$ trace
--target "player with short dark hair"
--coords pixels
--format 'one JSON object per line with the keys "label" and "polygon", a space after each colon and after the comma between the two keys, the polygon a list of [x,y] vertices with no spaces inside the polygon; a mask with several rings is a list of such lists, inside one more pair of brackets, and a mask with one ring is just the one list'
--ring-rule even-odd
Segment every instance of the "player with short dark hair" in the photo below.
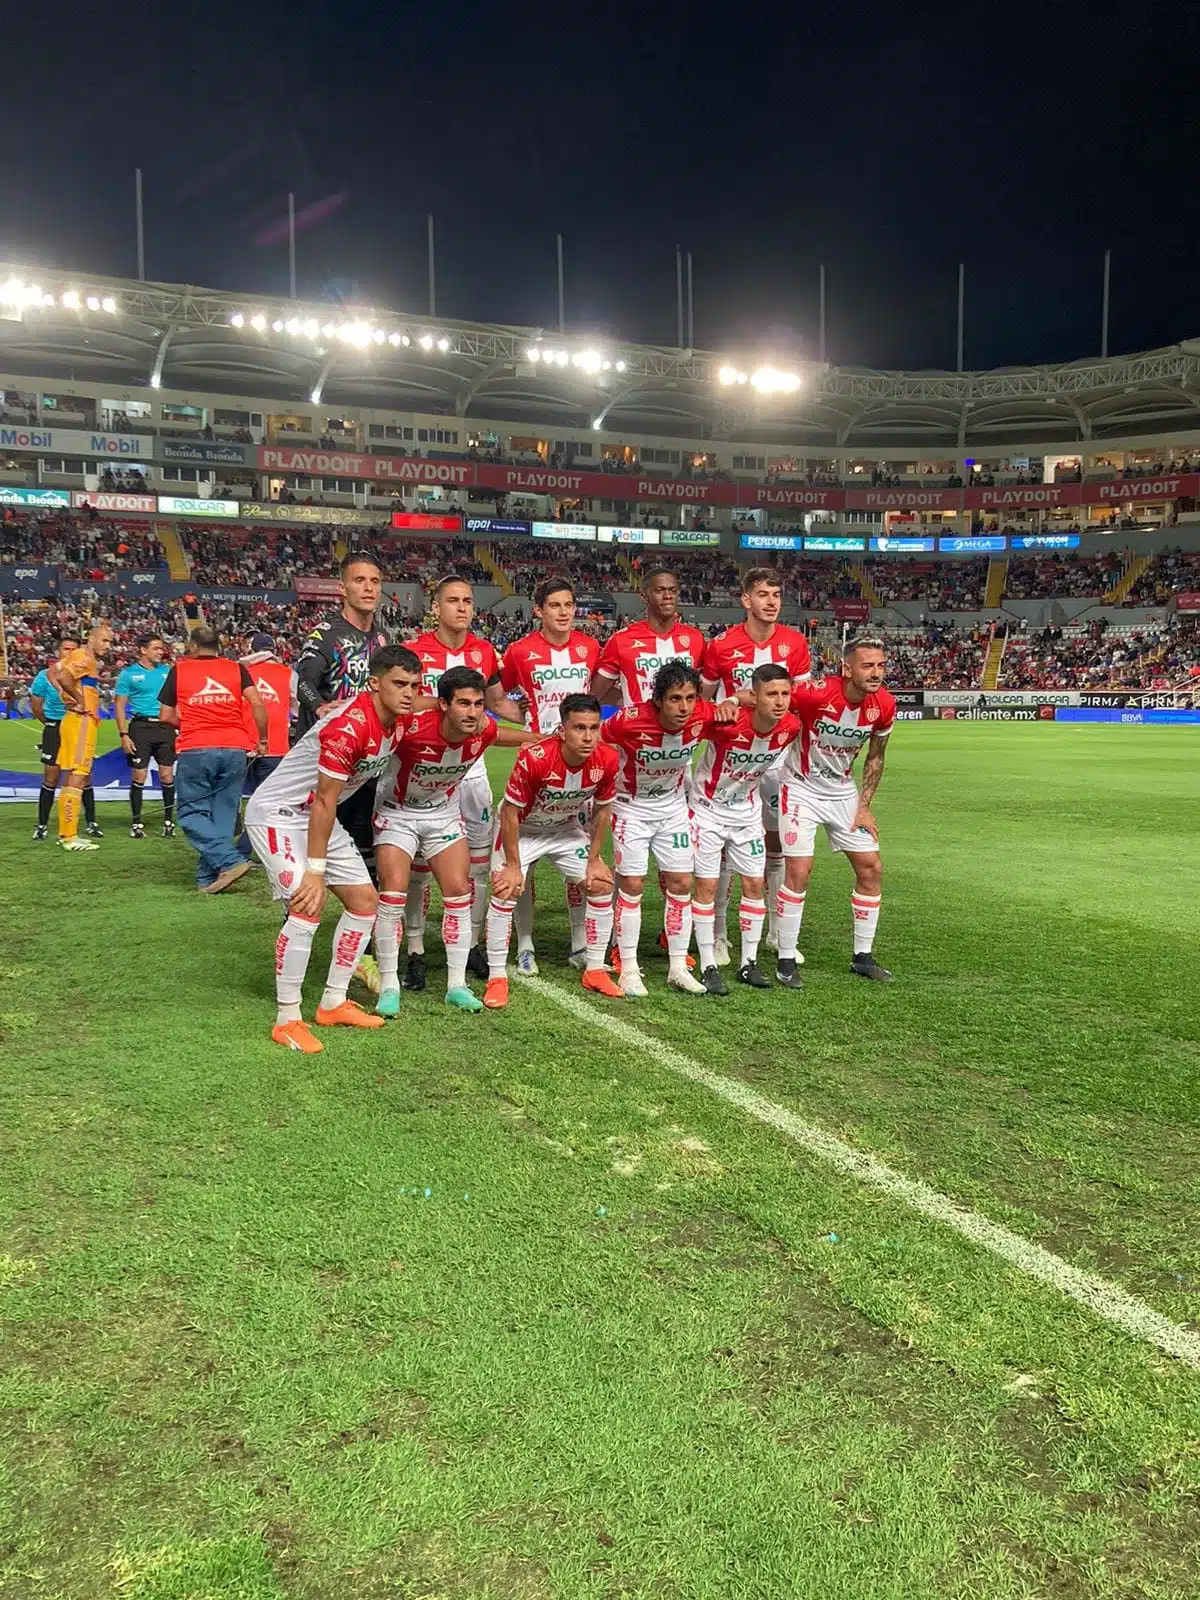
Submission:
{"label": "player with short dark hair", "polygon": [[165,660],[166,647],[161,635],[151,634],[137,640],[138,656],[136,662],[124,666],[115,683],[115,715],[121,744],[131,767],[130,790],[130,838],[141,839],[146,836],[142,818],[144,791],[151,761],[157,766],[163,794],[163,837],[174,837],[174,766],[176,746],[175,729],[160,718],[159,695],[170,669]]}
{"label": "player with short dark hair", "polygon": [[602,648],[591,683],[591,690],[603,703],[618,698],[624,707],[642,704],[651,699],[656,672],[667,662],[683,659],[698,669],[703,661],[705,641],[701,631],[678,618],[679,585],[677,576],[667,567],[653,567],[642,576],[641,591],[645,605],[645,618],[616,631]]}

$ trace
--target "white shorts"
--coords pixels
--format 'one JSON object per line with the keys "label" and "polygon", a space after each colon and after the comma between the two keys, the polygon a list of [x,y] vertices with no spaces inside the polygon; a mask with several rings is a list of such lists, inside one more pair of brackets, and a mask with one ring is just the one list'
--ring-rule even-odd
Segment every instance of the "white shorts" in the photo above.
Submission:
{"label": "white shorts", "polygon": [[460,787],[458,799],[466,836],[472,856],[487,855],[491,849],[493,834],[492,792],[485,764],[481,759],[467,774]]}
{"label": "white shorts", "polygon": [[762,775],[759,785],[762,825],[763,833],[778,833],[780,825],[780,792],[783,775],[781,762]]}
{"label": "white shorts", "polygon": [[784,857],[810,857],[814,854],[817,825],[824,825],[832,851],[848,853],[873,853],[879,850],[878,842],[867,829],[853,827],[853,820],[859,803],[857,794],[827,796],[794,779],[785,778],[781,791],[781,832]]}
{"label": "white shorts", "polygon": [[[519,856],[522,875],[526,876],[530,868],[543,858],[549,858],[556,869],[567,882],[580,883],[585,875],[590,849],[588,837],[579,828],[566,828],[550,831],[519,833]],[[494,873],[504,865],[504,854],[497,834],[490,868]]]}
{"label": "white shorts", "polygon": [[723,854],[727,860],[731,870],[746,877],[761,878],[765,872],[765,845],[760,818],[754,813],[748,821],[732,821],[706,807],[697,807],[692,810],[691,829],[696,878],[717,879],[720,875]]}
{"label": "white shorts", "polygon": [[463,820],[457,808],[440,808],[425,810],[402,807],[383,807],[374,814],[374,834],[376,847],[391,846],[402,850],[413,860],[420,858],[428,862],[446,849],[466,837]]}
{"label": "white shorts", "polygon": [[[270,813],[255,818],[247,817],[245,827],[255,853],[266,868],[274,899],[288,900],[294,893],[307,869],[307,842],[308,816],[306,812]],[[370,875],[358,849],[342,824],[335,819],[327,846],[325,882],[328,886],[370,884]]]}
{"label": "white shorts", "polygon": [[651,853],[662,871],[692,874],[693,856],[690,815],[683,800],[669,813],[646,813],[628,805],[614,804],[612,825],[614,865],[618,874],[630,877],[645,877]]}

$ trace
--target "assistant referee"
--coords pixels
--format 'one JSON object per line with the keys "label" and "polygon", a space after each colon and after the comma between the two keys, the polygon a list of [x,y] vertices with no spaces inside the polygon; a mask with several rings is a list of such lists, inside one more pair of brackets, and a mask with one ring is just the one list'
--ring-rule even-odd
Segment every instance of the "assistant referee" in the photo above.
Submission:
{"label": "assistant referee", "polygon": [[121,670],[115,685],[115,713],[121,744],[132,770],[129,795],[131,814],[130,838],[145,838],[142,816],[144,790],[152,760],[158,769],[163,801],[163,837],[174,837],[176,729],[161,719],[159,696],[169,672],[164,641],[160,636],[150,635],[137,640],[139,659]]}

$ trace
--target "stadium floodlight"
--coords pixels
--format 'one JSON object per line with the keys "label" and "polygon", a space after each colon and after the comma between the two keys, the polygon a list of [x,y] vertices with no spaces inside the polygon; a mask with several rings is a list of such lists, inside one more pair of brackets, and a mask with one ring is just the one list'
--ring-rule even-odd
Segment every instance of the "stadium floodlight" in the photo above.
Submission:
{"label": "stadium floodlight", "polygon": [[336,334],[336,330],[333,324],[325,324],[321,329],[322,336],[327,339],[332,339]]}
{"label": "stadium floodlight", "polygon": [[245,318],[243,314],[239,312],[232,315],[229,320],[231,326],[237,329],[241,329],[245,324]]}
{"label": "stadium floodlight", "polygon": [[310,397],[311,403],[315,405],[319,405],[321,400],[321,390],[319,387],[312,389]]}
{"label": "stadium floodlight", "polygon": [[623,373],[626,371],[627,365],[624,360],[618,360],[615,364],[616,372]]}
{"label": "stadium floodlight", "polygon": [[277,319],[271,323],[272,331],[279,333],[284,330],[284,324],[281,320]]}
{"label": "stadium floodlight", "polygon": [[81,304],[79,296],[75,291],[70,290],[63,293],[61,301],[63,308],[76,311],[81,308]]}
{"label": "stadium floodlight", "polygon": [[285,325],[286,330],[290,335],[297,336],[301,331],[302,326],[298,318],[290,318]]}
{"label": "stadium floodlight", "polygon": [[379,344],[383,344],[386,340],[386,332],[381,328],[375,328],[372,332],[371,336],[374,343]]}
{"label": "stadium floodlight", "polygon": [[602,357],[597,351],[588,349],[581,352],[576,352],[571,358],[572,364],[582,370],[591,373],[601,370],[602,364]]}
{"label": "stadium floodlight", "polygon": [[117,310],[117,306],[115,300],[111,297],[104,297],[101,302],[101,307],[102,311],[108,314],[116,314]]}
{"label": "stadium floodlight", "polygon": [[428,351],[432,350],[434,342],[431,335],[425,334],[418,340],[419,344],[422,349]]}
{"label": "stadium floodlight", "polygon": [[303,325],[303,331],[306,337],[315,340],[319,331],[319,326],[315,319],[308,319]]}
{"label": "stadium floodlight", "polygon": [[161,388],[161,373],[155,372],[150,375],[150,386],[155,389]]}
{"label": "stadium floodlight", "polygon": [[599,417],[592,420],[591,424],[592,430],[600,430],[603,425],[603,419]]}
{"label": "stadium floodlight", "polygon": [[611,370],[613,365],[612,361],[607,359],[602,362],[602,369],[606,371]]}
{"label": "stadium floodlight", "polygon": [[562,366],[567,365],[569,357],[567,351],[557,351],[554,358],[557,365]]}
{"label": "stadium floodlight", "polygon": [[449,352],[451,348],[451,341],[444,337],[438,340],[437,345],[438,350],[443,353]]}
{"label": "stadium floodlight", "polygon": [[258,314],[251,318],[250,325],[255,331],[261,332],[265,331],[267,324],[265,316]]}
{"label": "stadium floodlight", "polygon": [[369,325],[362,323],[348,323],[339,325],[335,331],[338,338],[343,341],[352,345],[361,350],[367,348],[372,338],[372,331]]}
{"label": "stadium floodlight", "polygon": [[540,358],[541,352],[538,347],[531,347],[525,350],[525,356],[526,360],[532,363],[536,363]]}
{"label": "stadium floodlight", "polygon": [[[402,337],[399,333],[393,332],[388,337],[388,343],[394,347],[399,347],[402,341]],[[407,339],[403,341],[407,344]]]}
{"label": "stadium floodlight", "polygon": [[98,297],[94,296],[88,296],[86,303],[88,309],[92,311],[100,311],[100,301]]}
{"label": "stadium floodlight", "polygon": [[761,394],[789,393],[797,391],[801,384],[801,377],[793,372],[785,372],[768,365],[757,369],[751,376],[749,380],[752,386]]}

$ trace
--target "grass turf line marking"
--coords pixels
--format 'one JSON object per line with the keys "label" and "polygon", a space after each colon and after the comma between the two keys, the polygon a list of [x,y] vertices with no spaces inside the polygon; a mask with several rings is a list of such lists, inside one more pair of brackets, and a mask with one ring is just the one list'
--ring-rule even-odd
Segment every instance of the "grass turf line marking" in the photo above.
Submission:
{"label": "grass turf line marking", "polygon": [[918,1180],[913,1180],[755,1092],[744,1083],[709,1070],[682,1053],[585,1001],[582,997],[540,978],[526,977],[520,982],[590,1026],[602,1029],[661,1066],[704,1087],[732,1105],[788,1136],[843,1174],[856,1179],[961,1234],[1033,1278],[1059,1291],[1131,1336],[1155,1346],[1191,1368],[1200,1371],[1200,1336],[1156,1312],[1152,1307],[1101,1276],[1076,1267],[1041,1246],[967,1208]]}

